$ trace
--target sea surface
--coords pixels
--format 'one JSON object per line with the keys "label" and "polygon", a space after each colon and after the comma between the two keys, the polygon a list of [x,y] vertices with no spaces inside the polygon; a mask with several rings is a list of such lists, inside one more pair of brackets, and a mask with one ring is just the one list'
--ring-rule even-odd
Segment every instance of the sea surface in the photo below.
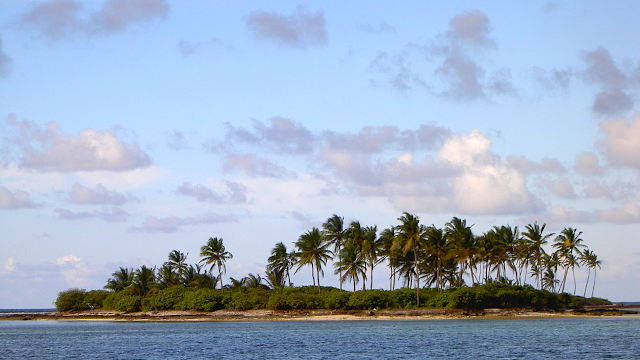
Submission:
{"label": "sea surface", "polygon": [[640,316],[610,317],[527,319],[409,320],[312,321],[220,322],[126,322],[104,321],[0,321],[0,359],[250,359],[485,359],[640,359]]}

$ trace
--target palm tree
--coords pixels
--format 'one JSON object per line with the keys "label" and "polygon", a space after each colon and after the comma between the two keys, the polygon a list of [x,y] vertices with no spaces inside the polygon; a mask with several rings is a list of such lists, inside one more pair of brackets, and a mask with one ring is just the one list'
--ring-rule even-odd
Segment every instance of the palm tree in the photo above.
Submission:
{"label": "palm tree", "polygon": [[222,273],[227,271],[225,265],[226,261],[233,258],[233,256],[230,252],[226,251],[225,247],[223,244],[223,239],[214,238],[209,238],[207,244],[201,247],[200,256],[204,257],[199,263],[204,263],[211,266],[209,270],[211,272],[214,266],[218,268],[219,272],[218,278],[222,289],[223,285],[222,278]]}
{"label": "palm tree", "polygon": [[[571,267],[574,273],[574,268],[577,263],[574,255],[581,255],[582,251],[579,249],[586,247],[582,242],[584,241],[579,236],[583,233],[574,228],[564,228],[556,238],[553,247],[557,248],[565,270],[561,286],[561,292],[564,292],[565,283],[569,267]],[[574,281],[574,295],[575,293],[575,279]],[[575,272],[574,274],[574,280],[575,278]]]}
{"label": "palm tree", "polygon": [[448,239],[448,234],[441,229],[437,228],[433,225],[427,228],[425,232],[425,237],[427,253],[431,255],[434,260],[436,287],[441,294],[443,287],[443,266],[445,261],[450,258],[451,249],[453,245]]}
{"label": "palm tree", "polygon": [[[370,288],[372,291],[372,287],[373,271],[375,266],[379,263],[378,258],[378,249],[377,226],[369,226],[364,228],[365,235],[363,241],[362,247],[362,251],[364,258],[368,261],[370,274],[369,281],[370,279]],[[363,283],[364,286],[364,280]]]}
{"label": "palm tree", "polygon": [[[344,218],[334,214],[332,217],[328,218],[326,222],[322,224],[323,230],[323,234],[327,241],[334,246],[333,252],[338,255],[338,261],[340,261],[341,251],[344,244],[345,238],[347,231],[344,227]],[[342,282],[340,282],[340,290],[342,290]],[[342,277],[341,272],[338,276]]]}
{"label": "palm tree", "polygon": [[290,287],[291,287],[290,274],[290,270],[292,267],[295,260],[294,252],[287,252],[286,246],[282,242],[278,242],[275,246],[271,251],[271,255],[268,259],[269,263],[267,266],[267,271],[276,273],[279,277],[283,279],[287,278]]}
{"label": "palm tree", "polygon": [[157,274],[157,283],[159,288],[162,289],[173,286],[178,284],[181,278],[178,275],[174,270],[174,268],[168,263],[164,263],[163,266],[158,269]]}
{"label": "palm tree", "polygon": [[418,255],[420,250],[424,244],[424,236],[425,228],[419,224],[419,219],[417,216],[404,212],[402,216],[398,219],[401,223],[398,227],[398,234],[396,237],[396,247],[401,248],[404,256],[410,251],[413,251],[415,257],[414,266],[414,270],[416,277],[416,293],[417,307],[419,307],[420,301],[419,303],[420,275],[418,266],[419,260]]}
{"label": "palm tree", "polygon": [[465,266],[469,268],[472,282],[474,285],[473,262],[476,251],[477,245],[476,239],[471,230],[471,226],[466,226],[466,221],[456,217],[454,217],[451,221],[445,224],[445,231],[449,239],[453,244],[452,249],[459,264],[459,268],[460,272],[458,288],[462,286],[462,279],[465,268]]}
{"label": "palm tree", "polygon": [[335,274],[340,274],[339,282],[341,284],[350,278],[353,282],[353,291],[356,292],[356,285],[361,277],[365,283],[366,279],[366,261],[356,249],[353,244],[349,244],[343,247],[338,261],[333,265],[336,267]]}
{"label": "palm tree", "polygon": [[592,291],[591,297],[593,297],[594,289],[595,289],[596,273],[597,268],[601,268],[602,261],[598,259],[596,254],[592,252],[592,256],[590,258],[589,263],[589,267],[594,269],[594,277]]}
{"label": "palm tree", "polygon": [[539,289],[542,289],[542,260],[544,255],[546,254],[542,246],[547,244],[550,237],[554,235],[554,233],[543,235],[546,224],[539,226],[536,221],[534,224],[529,224],[525,227],[526,231],[522,234],[529,249],[528,253],[530,254],[532,260],[536,265],[537,272],[534,272],[539,283]]}
{"label": "palm tree", "polygon": [[284,288],[286,279],[284,277],[282,273],[274,270],[267,270],[265,280],[268,285],[271,289],[282,288]]}
{"label": "palm tree", "polygon": [[588,285],[590,279],[590,275],[591,265],[590,267],[591,258],[596,255],[591,251],[589,249],[585,249],[582,253],[579,260],[581,264],[587,266],[588,270],[588,276],[587,280],[585,284],[585,289],[582,297],[586,297],[586,293]]}
{"label": "palm tree", "polygon": [[134,273],[133,269],[126,268],[120,267],[118,271],[112,273],[112,278],[107,280],[107,285],[104,286],[105,289],[109,289],[116,292],[124,289],[128,287],[132,284]]}
{"label": "palm tree", "polygon": [[332,258],[333,253],[328,249],[330,244],[324,240],[318,228],[313,227],[313,229],[300,236],[298,240],[295,244],[298,249],[298,255],[299,257],[296,264],[298,265],[296,272],[303,266],[307,264],[310,264],[312,268],[312,276],[313,278],[314,266],[318,281],[317,283],[319,295],[320,293],[320,275],[324,274],[322,270],[322,266],[326,265],[326,261]]}
{"label": "palm tree", "polygon": [[136,269],[133,279],[132,285],[136,293],[141,296],[145,295],[155,284],[155,270],[142,265],[137,271]]}
{"label": "palm tree", "polygon": [[393,245],[396,237],[395,228],[392,226],[383,230],[379,237],[379,242],[378,253],[381,257],[381,260],[388,259],[389,263],[390,271],[390,275],[389,279],[390,283],[389,289],[392,290],[394,289],[395,275],[394,266],[395,262],[394,258],[397,252],[393,250]]}
{"label": "palm tree", "polygon": [[168,264],[171,269],[175,270],[181,279],[182,279],[187,268],[186,260],[189,253],[185,254],[177,250],[174,250],[168,254]]}

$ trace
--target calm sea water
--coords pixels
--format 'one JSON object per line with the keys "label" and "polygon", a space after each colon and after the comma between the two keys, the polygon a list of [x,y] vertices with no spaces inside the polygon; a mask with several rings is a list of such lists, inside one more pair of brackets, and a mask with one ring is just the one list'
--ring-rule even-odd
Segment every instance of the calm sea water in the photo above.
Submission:
{"label": "calm sea water", "polygon": [[0,359],[38,358],[43,359],[322,359],[416,359],[420,358],[477,359],[640,359],[640,316],[568,319],[509,319],[364,321],[297,321],[241,322],[167,323],[68,321],[0,321]]}

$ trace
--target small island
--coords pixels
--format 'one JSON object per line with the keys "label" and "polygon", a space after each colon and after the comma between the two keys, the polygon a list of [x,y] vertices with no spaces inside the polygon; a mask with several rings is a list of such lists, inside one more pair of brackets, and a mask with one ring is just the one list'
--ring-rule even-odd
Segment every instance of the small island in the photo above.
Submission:
{"label": "small island", "polygon": [[[377,226],[363,226],[356,220],[346,227],[343,218],[335,215],[327,219],[321,229],[313,228],[300,236],[290,252],[282,242],[275,244],[269,257],[265,276],[251,274],[223,285],[226,262],[233,258],[220,238],[210,238],[201,250],[198,264],[187,264],[187,255],[175,249],[169,253],[167,262],[158,268],[118,269],[107,282],[104,290],[70,289],[60,292],[55,302],[58,312],[28,317],[38,319],[211,320],[328,319],[365,319],[491,316],[528,316],[617,315],[627,313],[607,300],[593,297],[597,270],[602,262],[584,245],[580,231],[566,227],[553,239],[554,233],[545,233],[546,225],[528,224],[523,232],[509,225],[496,226],[483,234],[475,234],[465,220],[455,217],[442,228],[420,224],[419,217],[405,212],[399,219],[400,224],[378,232]],[[373,269],[386,262],[389,269],[389,290],[373,289]],[[293,286],[291,276],[306,266],[310,266],[313,282],[312,286]],[[320,286],[328,260],[333,260],[334,271],[339,277],[339,287]],[[586,266],[590,272],[582,296],[576,294],[575,267]],[[573,293],[564,292],[569,272],[573,279]],[[553,237],[552,253],[544,249]],[[342,289],[345,282],[353,286],[349,291]]]}

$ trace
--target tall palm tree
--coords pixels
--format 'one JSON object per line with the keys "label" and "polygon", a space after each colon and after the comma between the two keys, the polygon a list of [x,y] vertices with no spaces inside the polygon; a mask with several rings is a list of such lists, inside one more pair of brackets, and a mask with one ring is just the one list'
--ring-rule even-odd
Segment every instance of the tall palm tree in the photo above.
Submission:
{"label": "tall palm tree", "polygon": [[370,273],[370,288],[372,291],[373,271],[375,266],[379,263],[378,258],[378,249],[377,226],[369,226],[364,228],[365,234],[364,240],[362,246],[362,251],[364,258],[368,261],[368,265]]}
{"label": "tall palm tree", "polygon": [[342,248],[339,260],[333,265],[336,267],[335,274],[340,274],[339,282],[342,283],[349,279],[353,280],[353,291],[356,292],[356,285],[361,277],[364,283],[366,280],[366,260],[361,256],[362,254],[358,252],[353,244],[348,244]]}
{"label": "tall palm tree", "polygon": [[419,307],[420,272],[418,267],[419,259],[419,251],[424,245],[424,237],[425,227],[420,225],[418,217],[414,215],[404,212],[402,216],[398,220],[402,223],[397,227],[398,233],[396,237],[396,247],[402,249],[403,256],[404,255],[413,250],[415,256],[414,267],[416,278],[417,307]]}
{"label": "tall palm tree", "polygon": [[173,286],[179,284],[181,278],[178,275],[174,270],[174,268],[165,262],[157,271],[157,275],[156,279],[158,287],[162,289]]}
{"label": "tall palm tree", "polygon": [[200,262],[211,266],[209,270],[211,272],[214,267],[218,268],[219,275],[218,278],[220,283],[221,289],[223,288],[222,273],[226,271],[226,261],[233,258],[232,254],[226,250],[223,244],[223,239],[213,238],[209,238],[207,244],[201,247],[200,256],[204,258]]}
{"label": "tall palm tree", "polygon": [[136,270],[133,279],[132,285],[136,293],[141,296],[145,295],[155,284],[155,269],[149,268],[143,265],[138,269]]}
{"label": "tall palm tree", "polygon": [[116,292],[122,290],[123,290],[131,285],[134,277],[134,272],[132,268],[126,268],[120,267],[118,271],[112,273],[112,278],[107,280],[107,285],[103,288],[109,289]]}
{"label": "tall palm tree", "polygon": [[536,221],[534,224],[529,224],[525,227],[526,231],[522,234],[529,249],[528,253],[530,254],[532,260],[536,265],[537,272],[535,272],[539,285],[539,289],[542,289],[542,261],[543,257],[546,253],[542,246],[547,244],[550,237],[555,233],[543,234],[546,224],[539,226]]}
{"label": "tall palm tree", "polygon": [[294,252],[287,252],[286,246],[282,242],[278,242],[275,246],[271,251],[271,255],[268,259],[269,263],[267,266],[267,272],[273,272],[283,279],[287,278],[290,288],[291,286],[290,275],[290,271],[295,261]]}
{"label": "tall palm tree", "polygon": [[595,254],[591,251],[589,249],[585,249],[582,253],[579,260],[582,265],[587,266],[588,270],[588,277],[585,286],[583,297],[586,297],[586,293],[588,285],[590,278],[590,272],[591,268],[590,263],[591,263],[591,259]]}
{"label": "tall palm tree", "polygon": [[590,258],[589,263],[589,267],[594,269],[594,277],[592,291],[591,297],[593,297],[594,289],[595,289],[596,273],[597,269],[595,268],[601,268],[602,261],[598,259],[596,254],[592,252],[592,256]]}
{"label": "tall palm tree", "polygon": [[[344,218],[337,215],[333,213],[333,216],[327,219],[327,221],[322,225],[323,229],[323,234],[329,243],[335,247],[333,251],[338,257],[338,261],[340,261],[341,251],[342,247],[343,247],[347,231],[344,227]],[[342,282],[340,282],[340,290],[342,290]],[[338,276],[342,277],[341,272]]]}
{"label": "tall palm tree", "polygon": [[473,263],[477,248],[477,242],[471,230],[471,226],[466,226],[466,220],[454,217],[451,221],[445,224],[445,231],[449,239],[452,243],[452,250],[459,265],[459,270],[460,270],[458,287],[462,287],[462,280],[465,267],[470,270],[472,284],[474,284]]}
{"label": "tall palm tree", "polygon": [[[578,256],[582,254],[581,248],[587,247],[582,243],[583,241],[580,237],[582,233],[573,228],[564,228],[556,238],[553,245],[557,250],[564,266],[565,271],[561,285],[561,292],[564,292],[565,283],[569,267],[570,267],[574,273],[574,267],[579,264],[575,260],[575,256]],[[574,295],[575,293],[575,279],[574,281]],[[575,272],[574,274],[574,280],[575,278]]]}
{"label": "tall palm tree", "polygon": [[389,263],[390,271],[390,275],[389,279],[390,283],[389,289],[394,290],[395,274],[394,268],[395,262],[394,258],[398,252],[393,250],[393,245],[396,236],[395,227],[392,226],[383,230],[379,237],[379,243],[378,252],[381,257],[381,260],[388,259]]}
{"label": "tall palm tree", "polygon": [[443,291],[443,266],[445,261],[451,257],[451,250],[453,243],[448,240],[448,233],[432,225],[427,228],[425,232],[425,245],[428,254],[429,254],[434,258],[435,276],[436,287],[440,293]]}
{"label": "tall palm tree", "polygon": [[312,268],[312,275],[313,277],[314,267],[318,280],[317,284],[319,295],[321,290],[320,285],[320,275],[324,274],[322,270],[322,266],[326,265],[327,260],[332,259],[333,254],[329,249],[330,244],[324,240],[318,228],[313,227],[311,230],[300,236],[298,240],[295,244],[299,251],[298,252],[299,259],[297,261],[298,269],[297,267],[296,272],[304,265],[310,264]]}
{"label": "tall palm tree", "polygon": [[169,253],[168,258],[168,264],[172,269],[176,271],[180,278],[182,279],[187,268],[186,260],[189,253],[185,254],[177,250],[174,250]]}

